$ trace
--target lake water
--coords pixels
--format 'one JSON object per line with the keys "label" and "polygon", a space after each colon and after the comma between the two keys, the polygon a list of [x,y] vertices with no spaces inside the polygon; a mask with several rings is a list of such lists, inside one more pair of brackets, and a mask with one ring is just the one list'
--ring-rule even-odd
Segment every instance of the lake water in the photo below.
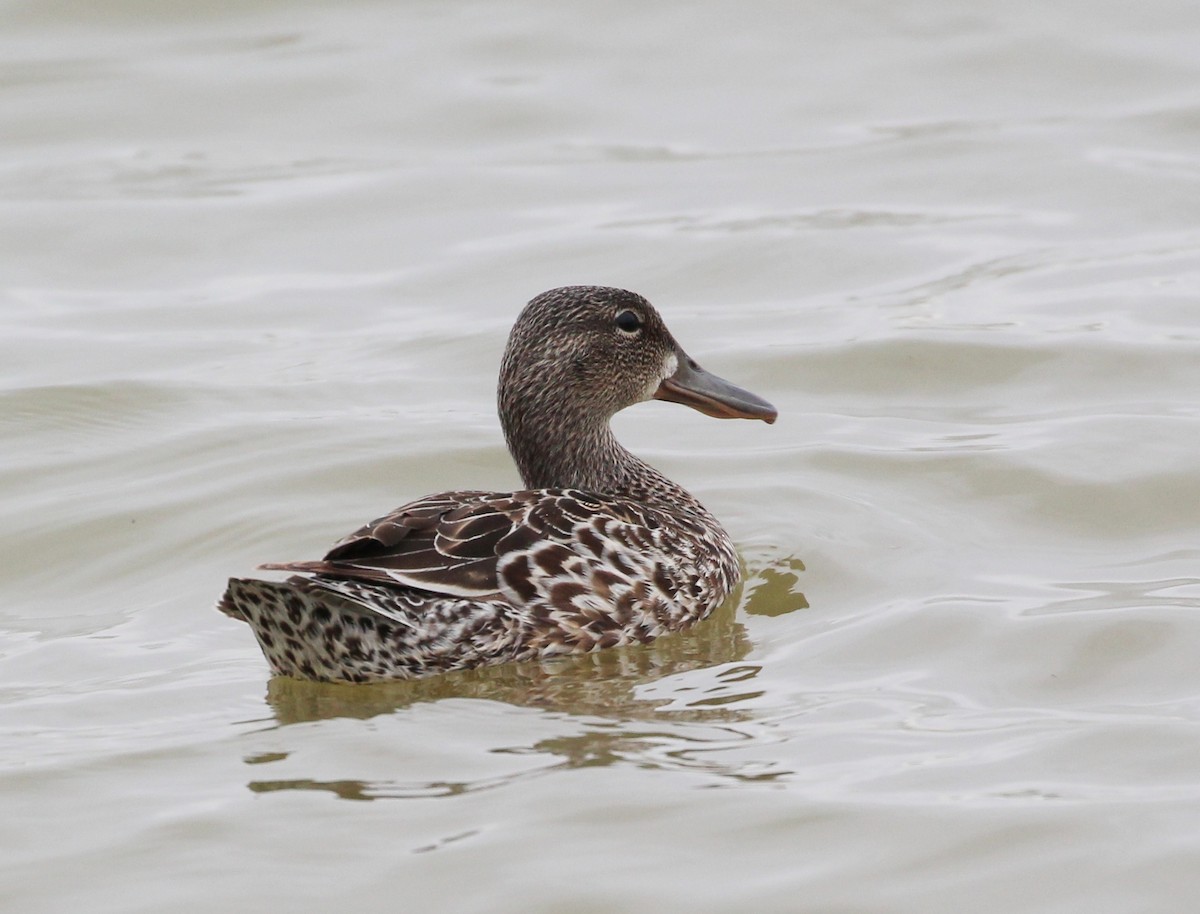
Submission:
{"label": "lake water", "polygon": [[[541,3],[40,2],[0,5],[0,909],[6,912],[411,911],[496,912],[1171,912],[1191,909],[1200,891],[1200,6],[1187,2]],[[638,406],[615,423],[624,443],[696,492],[730,528],[747,567],[740,597],[706,625],[648,648],[383,687],[343,687],[272,680],[248,629],[212,610],[226,579],[265,561],[311,558],[362,521],[418,495],[455,487],[515,487],[493,408],[495,378],[508,327],[533,294],[569,282],[621,285],[648,295],[693,357],[779,406],[779,423],[717,422],[667,403]]]}

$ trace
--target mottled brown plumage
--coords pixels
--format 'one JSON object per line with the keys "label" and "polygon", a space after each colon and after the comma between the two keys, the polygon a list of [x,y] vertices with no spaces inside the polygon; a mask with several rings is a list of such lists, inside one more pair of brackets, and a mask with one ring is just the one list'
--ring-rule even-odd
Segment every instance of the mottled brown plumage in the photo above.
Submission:
{"label": "mottled brown plumage", "polygon": [[385,515],[336,544],[322,560],[262,566],[305,574],[280,583],[232,578],[218,608],[250,624],[274,673],[308,679],[354,681],[414,678],[454,669],[643,642],[702,620],[725,599],[739,577],[734,547],[720,524],[693,496],[620,446],[610,430],[610,418],[622,408],[653,397],[684,403],[712,416],[775,419],[773,406],[701,370],[679,347],[652,306],[642,297],[620,289],[580,286],[552,290],[531,300],[517,320],[502,362],[498,395],[503,432],[527,488],[514,492],[456,491],[425,497]]}

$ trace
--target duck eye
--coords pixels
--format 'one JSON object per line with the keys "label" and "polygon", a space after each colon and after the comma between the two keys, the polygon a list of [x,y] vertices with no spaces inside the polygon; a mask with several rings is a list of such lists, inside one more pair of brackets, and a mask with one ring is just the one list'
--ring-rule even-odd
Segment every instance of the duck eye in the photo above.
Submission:
{"label": "duck eye", "polygon": [[642,325],[641,318],[634,312],[630,310],[619,312],[615,319],[615,323],[620,330],[626,333],[632,334],[641,329]]}

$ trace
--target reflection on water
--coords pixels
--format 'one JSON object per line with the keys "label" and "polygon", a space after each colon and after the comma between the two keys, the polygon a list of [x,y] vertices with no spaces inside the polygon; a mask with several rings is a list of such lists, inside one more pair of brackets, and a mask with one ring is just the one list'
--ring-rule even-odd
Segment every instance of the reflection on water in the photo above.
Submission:
{"label": "reflection on water", "polygon": [[[722,760],[720,754],[732,746],[762,738],[756,727],[726,723],[697,732],[691,729],[685,739],[677,733],[589,725],[584,733],[538,741],[529,746],[492,749],[493,753],[541,757],[540,763],[513,773],[469,780],[436,780],[421,782],[343,779],[327,780],[304,778],[251,780],[246,786],[253,792],[304,791],[329,792],[342,799],[357,800],[391,799],[422,799],[460,796],[512,785],[565,770],[628,764],[643,770],[693,770],[741,784],[771,784],[793,772],[774,763]],[[262,764],[262,756],[246,759],[247,764]],[[724,712],[730,720],[737,721],[737,713]],[[281,754],[269,761],[283,761],[288,756]],[[682,716],[697,719],[686,711]]]}
{"label": "reflection on water", "polygon": [[[744,781],[771,781],[782,772],[726,765],[707,759],[704,753],[752,738],[736,726],[748,716],[736,706],[763,694],[752,685],[761,667],[744,661],[753,648],[743,624],[736,620],[739,607],[752,615],[777,616],[809,605],[795,588],[803,563],[790,558],[758,571],[706,622],[689,631],[659,639],[653,643],[542,662],[511,664],[406,682],[361,685],[307,682],[277,676],[268,683],[267,700],[278,722],[288,725],[341,717],[363,719],[397,712],[423,702],[468,698],[588,718],[583,733],[540,740],[528,746],[491,750],[507,754],[550,757],[547,763],[513,774],[469,781],[393,782],[296,778],[283,780],[256,779],[247,784],[252,791],[308,790],[327,791],[345,799],[454,796],[509,784],[560,769],[614,765],[633,759],[638,766],[702,769]],[[662,722],[709,725],[688,730],[687,736],[652,728]],[[285,760],[288,753],[272,752],[246,757],[246,764],[259,765]],[[701,688],[685,674],[704,670],[710,673]],[[663,680],[677,675],[681,679],[664,689]]]}
{"label": "reflection on water", "polygon": [[772,617],[779,616],[801,609],[808,609],[809,605],[805,596],[798,588],[799,575],[806,569],[800,559],[788,559],[779,563],[779,568],[765,567],[757,573],[758,582],[752,584],[749,596],[746,603],[747,614]]}

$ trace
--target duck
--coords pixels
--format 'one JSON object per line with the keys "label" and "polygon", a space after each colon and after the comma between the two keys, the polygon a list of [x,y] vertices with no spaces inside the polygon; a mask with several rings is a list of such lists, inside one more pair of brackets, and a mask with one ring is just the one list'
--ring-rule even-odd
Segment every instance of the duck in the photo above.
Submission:
{"label": "duck", "polygon": [[609,424],[618,411],[650,399],[682,404],[711,417],[757,419],[774,424],[778,412],[769,402],[705,370],[682,349],[647,298],[625,289],[582,285],[551,289],[528,301],[512,328],[500,366],[497,400],[503,434],[524,486],[516,491],[457,490],[426,496],[388,512],[337,542],[320,560],[267,563],[259,568],[292,574],[284,581],[231,577],[217,609],[250,626],[273,675],[315,681],[361,683],[414,679],[502,663],[543,659],[647,642],[694,625],[709,616],[730,595],[740,578],[739,561],[729,534],[696,497],[620,445]]}

